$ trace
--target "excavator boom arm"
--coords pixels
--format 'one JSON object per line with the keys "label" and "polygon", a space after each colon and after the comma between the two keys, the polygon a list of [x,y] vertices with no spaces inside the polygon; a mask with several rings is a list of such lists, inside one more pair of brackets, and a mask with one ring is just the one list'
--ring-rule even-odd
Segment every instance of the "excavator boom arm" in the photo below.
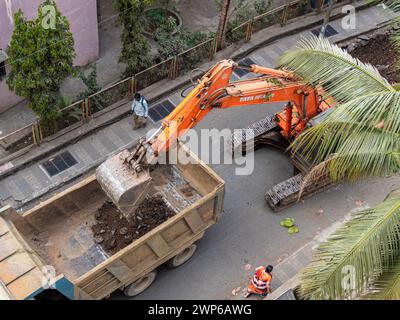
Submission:
{"label": "excavator boom arm", "polygon": [[[195,126],[214,108],[225,108],[246,106],[258,104],[278,102],[287,102],[291,106],[295,106],[299,117],[294,120],[301,123],[304,128],[306,121],[317,114],[318,102],[317,94],[314,89],[298,81],[294,75],[289,72],[262,67],[255,65],[244,67],[239,66],[230,60],[223,60],[202,77],[198,84],[179,105],[175,108],[173,112],[162,121],[162,126],[157,132],[157,137],[151,141],[151,145],[156,155],[168,150],[179,137]],[[229,83],[234,68],[247,68],[248,71],[261,74],[261,77]],[[292,116],[286,121],[287,116],[283,113],[279,118],[284,135],[289,137],[292,125]]]}
{"label": "excavator boom arm", "polygon": [[[276,122],[281,128],[282,135],[289,140],[302,132],[309,119],[315,116],[323,107],[325,102],[321,102],[320,96],[315,89],[303,83],[292,74],[283,70],[275,70],[255,65],[249,66],[242,66],[235,63],[231,60],[223,60],[217,64],[200,79],[194,88],[175,109],[172,113],[163,120],[160,128],[149,138],[140,142],[132,153],[126,150],[103,163],[96,171],[97,180],[108,195],[124,214],[130,214],[147,193],[151,179],[148,167],[144,164],[153,163],[161,153],[169,150],[176,140],[203,119],[213,108],[224,108],[237,107],[276,102],[286,102],[286,106],[283,111],[275,115]],[[231,83],[230,79],[235,68],[241,68],[251,72],[260,74],[260,77]]]}

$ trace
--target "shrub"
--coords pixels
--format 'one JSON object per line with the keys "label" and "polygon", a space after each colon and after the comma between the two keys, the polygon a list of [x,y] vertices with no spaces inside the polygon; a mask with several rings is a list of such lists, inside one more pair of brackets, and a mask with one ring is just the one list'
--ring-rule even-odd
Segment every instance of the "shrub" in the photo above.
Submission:
{"label": "shrub", "polygon": [[271,10],[272,4],[273,4],[273,0],[256,0],[254,4],[254,8],[257,14],[260,15],[267,12],[267,11]]}
{"label": "shrub", "polygon": [[150,65],[151,61],[149,57],[150,47],[143,34],[145,22],[144,15],[143,13],[146,5],[147,5],[153,2],[150,0],[116,0],[115,5],[119,13],[119,20],[123,27],[123,31],[121,36],[122,48],[121,54],[118,61],[127,65],[127,67],[124,73],[124,77],[129,77],[146,68]]}
{"label": "shrub", "polygon": [[[25,98],[29,101],[29,106],[40,119],[40,121],[52,127],[57,125],[56,120],[59,116],[59,110],[62,99],[59,92],[61,84],[67,76],[74,74],[73,61],[75,55],[73,35],[69,30],[69,24],[66,17],[62,16],[58,9],[54,0],[46,0],[38,7],[38,18],[31,21],[26,20],[22,11],[20,9],[14,16],[14,29],[8,51],[10,66],[11,64],[11,71],[7,81],[9,88],[19,95]],[[54,25],[47,28],[43,26],[43,22],[49,20],[45,6],[53,6],[55,15]]]}

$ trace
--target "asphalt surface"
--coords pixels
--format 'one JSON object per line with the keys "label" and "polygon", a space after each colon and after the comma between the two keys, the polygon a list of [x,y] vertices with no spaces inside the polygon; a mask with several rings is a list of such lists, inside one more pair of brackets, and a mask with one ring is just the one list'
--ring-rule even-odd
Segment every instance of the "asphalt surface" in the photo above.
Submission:
{"label": "asphalt surface", "polygon": [[[240,296],[232,296],[232,290],[238,287],[245,288],[254,268],[261,264],[276,264],[283,260],[317,236],[320,231],[343,219],[344,215],[362,202],[366,205],[372,205],[383,200],[389,191],[400,186],[400,178],[395,178],[366,181],[355,184],[344,184],[317,195],[279,213],[275,213],[269,208],[264,199],[265,190],[292,176],[292,169],[287,156],[272,148],[256,150],[254,172],[247,176],[236,176],[234,165],[210,165],[226,182],[225,212],[220,222],[208,230],[200,241],[195,255],[184,265],[176,269],[161,267],[156,280],[151,287],[134,299],[236,299]],[[207,128],[242,128],[268,114],[279,110],[282,106],[277,104],[225,110],[213,110],[198,126],[196,130]],[[297,234],[291,236],[278,222],[285,217],[294,217],[301,231]],[[111,298],[123,300],[124,296],[116,291]],[[279,283],[273,283],[273,288],[279,286]],[[252,265],[250,269],[244,268],[248,264]]]}

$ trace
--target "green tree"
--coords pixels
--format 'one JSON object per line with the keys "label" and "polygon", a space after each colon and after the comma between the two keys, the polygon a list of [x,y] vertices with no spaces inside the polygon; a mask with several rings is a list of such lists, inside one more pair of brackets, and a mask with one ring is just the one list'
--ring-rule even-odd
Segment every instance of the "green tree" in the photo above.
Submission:
{"label": "green tree", "polygon": [[[60,86],[64,79],[73,73],[73,60],[75,56],[74,41],[72,34],[69,29],[69,24],[66,18],[59,11],[54,0],[46,0],[38,7],[38,18],[32,21],[28,21],[20,9],[14,16],[14,29],[8,52],[11,71],[7,81],[9,88],[29,101],[29,106],[43,122],[52,122],[59,114],[60,92]],[[54,10],[47,11],[45,6],[51,6]]]}
{"label": "green tree", "polygon": [[151,60],[149,56],[150,50],[150,46],[143,34],[144,28],[144,10],[146,6],[152,3],[152,0],[117,0],[115,3],[116,8],[119,12],[119,20],[123,27],[123,31],[121,37],[122,47],[122,51],[118,61],[127,65],[124,75],[128,77],[146,68],[151,64]]}
{"label": "green tree", "polygon": [[[385,80],[373,66],[363,63],[324,38],[311,37],[302,41],[297,48],[284,54],[281,59],[281,65],[296,73],[306,82],[314,86],[320,86],[325,90],[326,95],[334,98],[338,103],[320,124],[304,132],[292,145],[292,150],[311,158],[316,151],[315,167],[305,179],[305,183],[315,180],[322,172],[327,172],[333,180],[347,179],[352,180],[365,177],[378,176],[385,177],[398,174],[400,170],[400,92]],[[301,283],[298,294],[305,299],[336,299],[361,297],[377,299],[398,299],[400,294],[400,189],[389,195],[385,201],[374,208],[353,213],[352,218],[340,228],[325,242],[320,245],[317,249],[312,262],[301,274]],[[350,271],[351,286],[343,285],[343,272]],[[348,265],[355,270],[348,270]]]}

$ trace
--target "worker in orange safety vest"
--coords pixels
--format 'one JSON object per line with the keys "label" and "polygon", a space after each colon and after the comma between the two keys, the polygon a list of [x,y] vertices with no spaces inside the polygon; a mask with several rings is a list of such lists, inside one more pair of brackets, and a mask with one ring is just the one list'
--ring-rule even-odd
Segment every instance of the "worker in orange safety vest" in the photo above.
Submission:
{"label": "worker in orange safety vest", "polygon": [[256,269],[253,277],[248,287],[246,292],[245,297],[247,297],[251,294],[255,294],[265,296],[272,292],[271,287],[273,266],[271,265],[266,266],[268,267],[261,266]]}

